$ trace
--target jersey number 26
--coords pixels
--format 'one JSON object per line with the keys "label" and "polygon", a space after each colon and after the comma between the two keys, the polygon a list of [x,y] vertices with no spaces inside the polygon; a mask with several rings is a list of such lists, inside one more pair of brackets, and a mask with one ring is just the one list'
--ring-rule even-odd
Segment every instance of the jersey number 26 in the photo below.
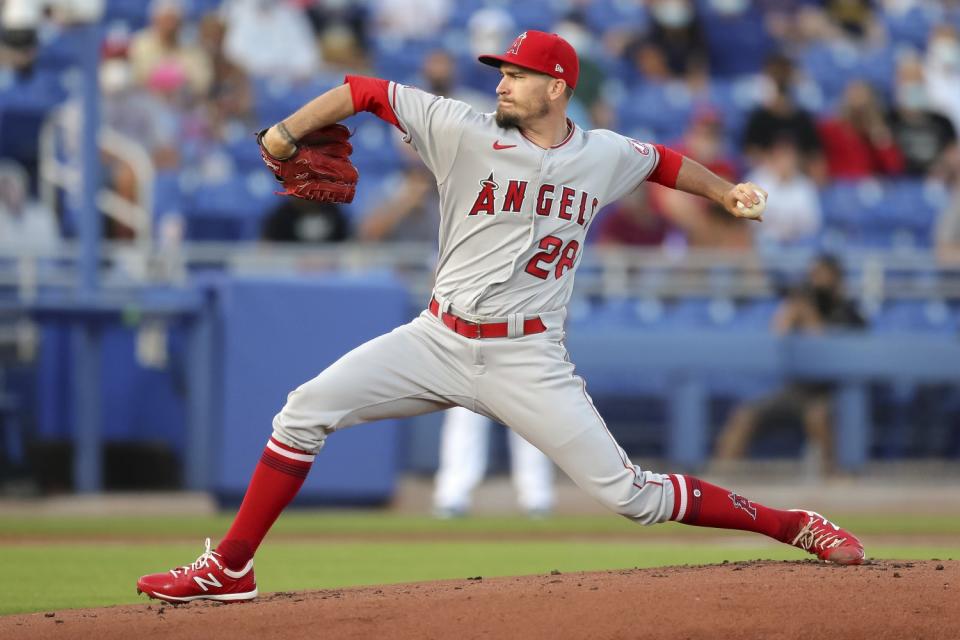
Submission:
{"label": "jersey number 26", "polygon": [[555,277],[558,279],[563,276],[566,271],[572,268],[575,262],[579,248],[579,244],[576,240],[572,240],[563,247],[563,242],[560,238],[553,236],[547,236],[541,239],[538,246],[543,250],[534,255],[526,266],[525,271],[534,276],[541,279],[548,279],[551,271],[550,266],[556,262],[556,266],[552,269]]}

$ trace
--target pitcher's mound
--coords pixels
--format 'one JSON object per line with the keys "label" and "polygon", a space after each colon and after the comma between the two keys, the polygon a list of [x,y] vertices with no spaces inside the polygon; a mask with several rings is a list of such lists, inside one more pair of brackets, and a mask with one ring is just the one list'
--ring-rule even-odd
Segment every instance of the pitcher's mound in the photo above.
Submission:
{"label": "pitcher's mound", "polygon": [[157,638],[194,638],[240,640],[245,638],[418,639],[452,640],[517,638],[558,640],[562,638],[631,639],[708,639],[781,638],[897,640],[909,638],[956,640],[960,635],[960,561],[874,561],[858,567],[841,567],[812,562],[756,562],[488,579],[477,576],[461,580],[291,593],[270,593],[248,604],[195,603],[174,607],[153,601],[142,605],[0,617],[0,638],[76,638],[142,640]]}

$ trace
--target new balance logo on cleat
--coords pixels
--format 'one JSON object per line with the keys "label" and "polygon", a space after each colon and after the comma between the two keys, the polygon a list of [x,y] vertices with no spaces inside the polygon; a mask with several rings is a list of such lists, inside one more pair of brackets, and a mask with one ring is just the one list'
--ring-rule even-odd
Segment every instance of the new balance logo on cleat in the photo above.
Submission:
{"label": "new balance logo on cleat", "polygon": [[219,554],[211,549],[210,540],[206,539],[205,550],[195,562],[166,572],[142,576],[137,582],[137,593],[144,593],[153,598],[175,603],[204,599],[228,602],[246,601],[255,598],[258,594],[253,568],[252,558],[240,571],[232,571],[224,565]]}
{"label": "new balance logo on cleat", "polygon": [[222,583],[216,579],[216,577],[211,573],[209,573],[206,578],[198,576],[194,576],[193,579],[200,588],[205,592],[209,591],[208,586],[217,587],[223,587]]}

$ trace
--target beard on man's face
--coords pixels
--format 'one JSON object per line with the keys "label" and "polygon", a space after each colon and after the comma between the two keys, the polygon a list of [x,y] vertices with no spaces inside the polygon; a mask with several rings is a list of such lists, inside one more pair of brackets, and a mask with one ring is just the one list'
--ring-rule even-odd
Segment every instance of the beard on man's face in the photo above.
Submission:
{"label": "beard on man's face", "polygon": [[531,113],[527,117],[523,117],[519,114],[515,112],[506,112],[499,106],[496,111],[495,118],[498,126],[506,129],[515,128],[522,128],[526,119],[543,117],[549,113],[549,102],[544,98],[537,107],[531,110]]}
{"label": "beard on man's face", "polygon": [[521,120],[518,114],[514,113],[507,113],[498,108],[495,115],[495,119],[498,126],[505,129],[519,129],[521,124]]}

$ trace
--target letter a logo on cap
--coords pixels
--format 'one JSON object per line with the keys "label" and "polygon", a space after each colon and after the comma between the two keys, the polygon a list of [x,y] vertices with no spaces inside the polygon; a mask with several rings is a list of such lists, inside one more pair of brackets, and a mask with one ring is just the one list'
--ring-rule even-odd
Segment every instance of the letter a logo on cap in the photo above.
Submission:
{"label": "letter a logo on cap", "polygon": [[519,49],[523,42],[523,41],[527,36],[527,32],[523,32],[516,38],[506,52],[508,54],[518,55]]}

